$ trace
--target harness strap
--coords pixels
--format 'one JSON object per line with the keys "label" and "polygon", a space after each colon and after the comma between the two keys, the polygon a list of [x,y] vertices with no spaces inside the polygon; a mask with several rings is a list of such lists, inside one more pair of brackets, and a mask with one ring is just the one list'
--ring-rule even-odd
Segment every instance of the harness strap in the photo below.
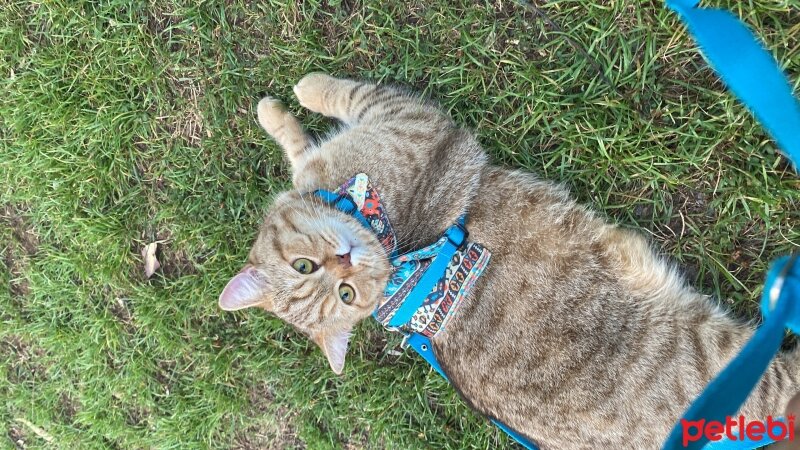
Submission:
{"label": "harness strap", "polygon": [[800,303],[795,301],[800,295],[800,264],[794,264],[798,255],[791,257],[784,257],[775,262],[768,274],[764,291],[762,295],[762,312],[766,319],[736,357],[728,365],[706,388],[683,416],[681,421],[673,429],[665,445],[663,450],[682,449],[700,449],[708,443],[707,449],[724,450],[757,448],[776,441],[766,434],[756,442],[745,439],[725,440],[709,443],[708,435],[704,433],[697,439],[683,446],[683,434],[687,432],[683,424],[683,419],[690,422],[705,421],[716,421],[724,423],[727,417],[735,414],[759,381],[775,355],[779,351],[784,335],[784,327],[788,325],[794,327],[800,315]]}
{"label": "harness strap", "polygon": [[[456,252],[466,240],[468,235],[465,225],[466,220],[465,216],[461,216],[456,223],[445,232],[447,239],[437,255],[428,267],[420,280],[407,296],[403,303],[389,322],[389,326],[399,327],[410,321],[417,309],[422,305]],[[432,343],[428,337],[418,333],[411,333],[406,335],[406,343],[417,353],[438,373],[446,380],[450,382],[440,365],[433,351]],[[529,450],[538,450],[538,447],[498,420],[489,418],[493,423],[518,443]]]}
{"label": "harness strap", "polygon": [[432,261],[419,281],[411,290],[403,303],[397,310],[389,322],[388,326],[397,328],[409,322],[417,310],[421,306],[444,272],[456,252],[466,240],[468,233],[465,227],[465,217],[461,216],[456,223],[445,232],[446,240],[436,257]]}

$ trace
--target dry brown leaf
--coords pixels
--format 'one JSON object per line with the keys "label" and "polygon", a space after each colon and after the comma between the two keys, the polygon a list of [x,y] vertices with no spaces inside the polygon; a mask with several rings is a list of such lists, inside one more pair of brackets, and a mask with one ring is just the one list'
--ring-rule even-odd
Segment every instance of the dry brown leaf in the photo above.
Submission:
{"label": "dry brown leaf", "polygon": [[145,272],[146,277],[150,278],[161,265],[156,256],[156,252],[158,244],[154,242],[148,244],[143,248],[141,253],[144,260]]}
{"label": "dry brown leaf", "polygon": [[26,426],[38,436],[47,442],[52,443],[54,439],[53,437],[41,428],[35,425],[29,421],[23,418],[16,418],[15,420],[20,423]]}

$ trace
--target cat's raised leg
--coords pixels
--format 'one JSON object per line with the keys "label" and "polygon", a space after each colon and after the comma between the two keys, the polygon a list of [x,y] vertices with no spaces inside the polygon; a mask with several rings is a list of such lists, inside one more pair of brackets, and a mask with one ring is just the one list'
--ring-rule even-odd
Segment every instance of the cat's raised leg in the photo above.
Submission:
{"label": "cat's raised leg", "polygon": [[308,136],[302,128],[298,120],[290,113],[280,101],[270,97],[265,97],[258,103],[257,112],[259,123],[264,129],[284,150],[293,169],[296,169],[302,156],[306,149],[310,144],[310,140]]}
{"label": "cat's raised leg", "polygon": [[312,73],[303,77],[294,88],[294,92],[302,106],[314,112],[320,113],[326,116],[335,118],[352,125],[361,122],[367,122],[376,118],[391,116],[414,109],[423,109],[422,103],[417,99],[398,89],[393,87],[345,79],[338,79],[322,73]]}

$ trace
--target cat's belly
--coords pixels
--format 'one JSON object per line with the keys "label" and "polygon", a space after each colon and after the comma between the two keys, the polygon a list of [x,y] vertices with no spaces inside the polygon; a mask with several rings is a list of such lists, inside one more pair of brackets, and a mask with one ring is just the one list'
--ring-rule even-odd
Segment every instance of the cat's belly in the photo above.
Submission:
{"label": "cat's belly", "polygon": [[[676,384],[676,372],[651,354],[655,341],[646,343],[648,330],[641,326],[642,313],[632,306],[625,314],[611,314],[600,304],[604,301],[616,303],[617,299],[594,297],[593,304],[574,298],[564,303],[564,310],[537,308],[540,299],[530,295],[521,302],[505,302],[486,291],[480,304],[493,306],[486,308],[464,308],[458,313],[469,315],[468,320],[454,320],[433,343],[438,359],[455,387],[473,408],[508,425],[545,449],[600,448],[658,448],[693,393]],[[653,389],[654,385],[669,385],[669,389]],[[663,394],[671,389],[678,391],[671,397]],[[589,314],[573,313],[582,309]]]}

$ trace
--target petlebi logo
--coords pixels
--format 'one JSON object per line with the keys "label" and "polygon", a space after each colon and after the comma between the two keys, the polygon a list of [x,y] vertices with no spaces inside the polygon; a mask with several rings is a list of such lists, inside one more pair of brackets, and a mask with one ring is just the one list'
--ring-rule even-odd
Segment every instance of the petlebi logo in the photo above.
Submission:
{"label": "petlebi logo", "polygon": [[727,416],[724,422],[703,419],[692,421],[681,419],[682,435],[682,443],[685,448],[691,442],[698,441],[704,436],[713,442],[725,439],[732,441],[748,440],[756,443],[763,440],[770,439],[776,441],[786,440],[794,441],[795,435],[795,416],[789,415],[786,420],[778,419],[768,416],[766,420],[757,420],[749,421],[743,416],[739,416],[738,419]]}

